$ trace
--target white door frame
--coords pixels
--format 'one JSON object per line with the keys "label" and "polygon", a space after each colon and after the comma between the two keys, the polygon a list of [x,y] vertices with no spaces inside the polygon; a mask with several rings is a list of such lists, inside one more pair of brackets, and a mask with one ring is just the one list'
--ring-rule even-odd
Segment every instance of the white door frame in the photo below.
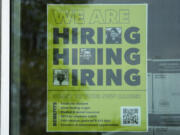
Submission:
{"label": "white door frame", "polygon": [[0,124],[1,124],[0,127],[1,127],[0,132],[1,135],[9,135],[9,108],[10,104],[9,100],[10,90],[10,0],[1,0],[1,110],[0,119],[1,117]]}

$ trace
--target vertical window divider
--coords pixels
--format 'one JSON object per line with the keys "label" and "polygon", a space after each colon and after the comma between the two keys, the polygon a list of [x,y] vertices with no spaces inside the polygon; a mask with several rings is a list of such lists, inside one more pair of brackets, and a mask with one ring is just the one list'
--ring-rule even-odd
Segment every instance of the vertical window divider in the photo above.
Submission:
{"label": "vertical window divider", "polygon": [[0,119],[1,117],[0,124],[1,122],[0,128],[1,126],[0,133],[2,135],[9,135],[9,109],[10,85],[10,0],[1,0],[1,115]]}

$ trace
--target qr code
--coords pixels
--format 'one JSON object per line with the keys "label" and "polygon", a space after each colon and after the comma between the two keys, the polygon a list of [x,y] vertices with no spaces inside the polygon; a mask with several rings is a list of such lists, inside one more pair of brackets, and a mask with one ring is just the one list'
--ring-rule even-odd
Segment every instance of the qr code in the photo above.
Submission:
{"label": "qr code", "polygon": [[140,114],[141,112],[140,107],[129,107],[125,106],[127,107],[121,107],[121,125],[124,126],[140,126],[141,118],[141,114]]}

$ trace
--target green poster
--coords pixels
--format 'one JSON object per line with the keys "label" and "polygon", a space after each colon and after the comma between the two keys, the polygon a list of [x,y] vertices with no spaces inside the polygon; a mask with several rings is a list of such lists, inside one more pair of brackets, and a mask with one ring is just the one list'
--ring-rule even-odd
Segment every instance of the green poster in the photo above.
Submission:
{"label": "green poster", "polygon": [[122,131],[147,131],[147,95],[147,85],[146,81],[147,71],[147,4],[112,4],[108,5],[98,4],[89,4],[85,5],[79,4],[71,5],[56,4],[52,5],[47,5],[47,12],[48,16],[47,23],[48,45],[47,52],[48,56],[47,69],[47,132],[93,132]]}

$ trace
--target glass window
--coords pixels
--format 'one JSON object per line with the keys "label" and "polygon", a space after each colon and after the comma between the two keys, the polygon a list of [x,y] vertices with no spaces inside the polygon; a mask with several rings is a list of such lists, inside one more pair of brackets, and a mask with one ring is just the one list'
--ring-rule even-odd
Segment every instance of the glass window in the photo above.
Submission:
{"label": "glass window", "polygon": [[[78,0],[80,1],[72,0],[11,0],[11,29],[10,33],[11,37],[10,52],[11,63],[10,74],[10,135],[69,135],[73,134],[78,135],[140,135],[180,135],[180,109],[179,105],[180,97],[180,55],[179,51],[180,33],[180,0],[122,0]],[[49,133],[46,128],[47,120],[47,63],[48,59],[47,52],[47,4],[122,4],[126,4],[135,3],[133,4],[148,3],[148,17],[147,30],[148,34],[147,39],[148,40],[147,47],[147,63],[148,71],[147,75],[148,89],[147,87],[148,95],[148,119],[149,131],[140,133],[134,132],[78,132],[74,133],[70,132],[55,132]],[[84,59],[84,55],[88,56],[92,53],[94,53],[93,50],[81,50]],[[65,71],[59,70],[61,71],[55,71],[54,74],[60,73],[66,77],[68,73]],[[54,85],[58,85],[58,81],[54,81]],[[117,33],[122,29],[117,28]],[[67,85],[66,80],[63,85]],[[121,42],[119,38],[117,42]],[[94,63],[93,59],[91,62]]]}

